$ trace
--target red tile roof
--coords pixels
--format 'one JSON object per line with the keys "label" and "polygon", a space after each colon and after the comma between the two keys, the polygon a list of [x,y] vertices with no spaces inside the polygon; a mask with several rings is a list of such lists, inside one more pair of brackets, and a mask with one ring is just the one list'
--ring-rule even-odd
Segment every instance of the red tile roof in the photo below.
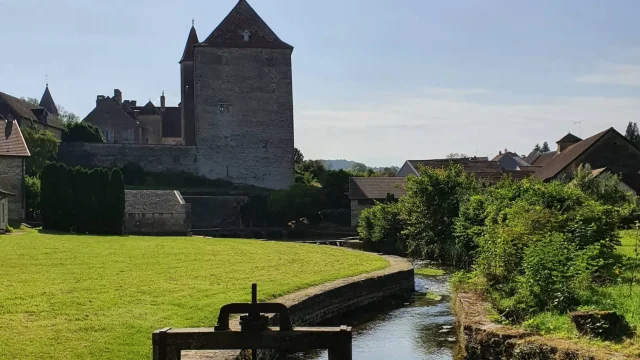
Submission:
{"label": "red tile roof", "polygon": [[21,132],[19,127],[15,121],[7,121],[0,118],[0,127],[4,130],[0,137],[0,156],[8,156],[29,157],[30,153]]}

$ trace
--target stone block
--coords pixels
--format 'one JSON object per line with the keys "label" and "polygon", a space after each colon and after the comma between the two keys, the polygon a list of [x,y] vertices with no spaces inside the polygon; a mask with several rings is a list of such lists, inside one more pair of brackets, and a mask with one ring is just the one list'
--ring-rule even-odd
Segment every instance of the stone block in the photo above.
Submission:
{"label": "stone block", "polygon": [[581,335],[590,336],[611,341],[619,341],[632,334],[632,330],[625,318],[623,316],[611,311],[582,311],[569,314],[572,321]]}

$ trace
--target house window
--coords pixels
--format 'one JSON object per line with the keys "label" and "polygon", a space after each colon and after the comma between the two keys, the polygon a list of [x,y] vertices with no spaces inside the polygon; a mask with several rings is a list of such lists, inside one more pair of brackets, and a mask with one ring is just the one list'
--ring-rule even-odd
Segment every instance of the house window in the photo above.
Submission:
{"label": "house window", "polygon": [[103,135],[107,143],[111,143],[114,142],[114,135],[113,131],[109,130],[103,130]]}
{"label": "house window", "polygon": [[132,129],[122,130],[122,142],[133,142],[134,140],[134,130]]}
{"label": "house window", "polygon": [[242,34],[245,42],[248,42],[251,34],[250,33],[248,30],[244,30],[244,32]]}

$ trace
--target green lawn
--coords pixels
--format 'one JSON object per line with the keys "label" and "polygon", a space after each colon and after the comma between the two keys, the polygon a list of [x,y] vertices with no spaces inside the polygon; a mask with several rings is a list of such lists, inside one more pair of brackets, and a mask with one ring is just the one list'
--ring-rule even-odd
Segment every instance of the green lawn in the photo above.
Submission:
{"label": "green lawn", "polygon": [[425,267],[427,268],[418,268],[414,270],[414,273],[418,275],[426,276],[428,277],[441,276],[445,274],[445,271],[440,269]]}
{"label": "green lawn", "polygon": [[105,237],[40,234],[32,231],[28,233],[0,236],[0,359],[135,359],[150,358],[152,331],[165,327],[212,327],[216,322],[219,308],[228,302],[250,301],[250,284],[257,281],[260,302],[303,288],[341,278],[385,268],[388,262],[374,255],[331,247],[245,240],[186,238]]}

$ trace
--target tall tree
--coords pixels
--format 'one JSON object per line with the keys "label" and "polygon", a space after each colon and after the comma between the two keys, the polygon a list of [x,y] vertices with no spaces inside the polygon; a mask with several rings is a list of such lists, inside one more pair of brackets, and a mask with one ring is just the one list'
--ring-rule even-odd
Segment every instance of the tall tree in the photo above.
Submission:
{"label": "tall tree", "polygon": [[538,152],[541,151],[541,148],[538,142],[533,149],[534,152]]}
{"label": "tall tree", "polygon": [[540,151],[543,153],[546,153],[551,151],[551,150],[547,142],[545,141],[543,144],[543,145]]}
{"label": "tall tree", "polygon": [[58,148],[58,142],[51,132],[45,130],[41,130],[34,127],[25,126],[21,129],[26,144],[30,152],[31,156],[27,158],[25,168],[27,175],[39,177],[40,174],[45,164],[48,160],[52,160],[57,156]]}
{"label": "tall tree", "polygon": [[294,164],[297,166],[303,163],[304,161],[304,156],[302,152],[296,147],[294,147]]}
{"label": "tall tree", "polygon": [[368,168],[365,164],[356,162],[352,167],[351,170],[355,172],[365,172],[369,169]]}
{"label": "tall tree", "polygon": [[636,146],[640,148],[640,134],[637,123],[633,122],[629,122],[629,123],[626,129],[625,137]]}

